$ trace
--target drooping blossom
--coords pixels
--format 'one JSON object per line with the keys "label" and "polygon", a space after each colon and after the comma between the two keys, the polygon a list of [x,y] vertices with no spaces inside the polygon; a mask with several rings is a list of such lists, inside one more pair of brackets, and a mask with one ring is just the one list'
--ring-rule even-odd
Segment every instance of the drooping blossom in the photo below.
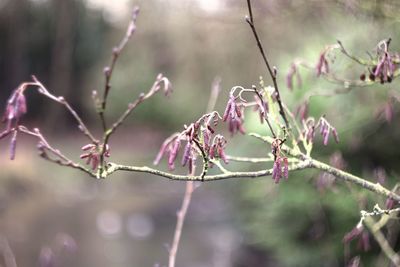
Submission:
{"label": "drooping blossom", "polygon": [[371,249],[369,238],[369,233],[364,228],[362,224],[360,224],[355,227],[349,232],[344,235],[343,242],[345,243],[349,243],[353,240],[357,238],[359,239],[357,245],[358,249],[365,251],[367,251]]}
{"label": "drooping blossom", "polygon": [[244,121],[243,120],[243,113],[240,106],[236,102],[236,97],[231,93],[223,116],[223,121],[228,121],[228,126],[229,132],[233,135],[239,132],[243,134],[245,133],[245,131],[243,125]]}
{"label": "drooping blossom", "polygon": [[224,152],[226,141],[222,135],[214,135],[215,131],[213,127],[217,125],[220,118],[219,114],[216,112],[212,112],[202,116],[202,117],[195,122],[188,125],[184,125],[184,130],[179,133],[175,133],[164,141],[154,162],[155,166],[159,163],[163,156],[167,154],[168,160],[168,166],[170,170],[175,170],[175,162],[178,157],[179,151],[182,150],[181,166],[188,167],[190,174],[195,166],[196,159],[199,155],[207,157],[210,159],[220,158],[227,163],[227,160]]}
{"label": "drooping blossom", "polygon": [[287,87],[291,92],[293,89],[293,81],[294,77],[296,77],[299,89],[300,87],[301,89],[302,81],[298,68],[298,66],[295,62],[291,64],[288,74],[286,76],[286,83]]}
{"label": "drooping blossom", "polygon": [[[81,149],[85,152],[79,156],[82,159],[86,159],[86,163],[87,165],[91,165],[92,170],[96,170],[100,164],[100,160],[103,147],[98,145],[92,144],[86,144],[88,145],[84,145]],[[107,143],[104,152],[104,157],[110,157],[110,149],[108,144]]]}
{"label": "drooping blossom", "polygon": [[272,178],[275,182],[275,183],[279,183],[280,179],[284,178],[288,179],[288,171],[289,173],[288,161],[287,157],[281,157],[279,156],[275,159],[273,167]]}
{"label": "drooping blossom", "polygon": [[23,83],[14,91],[9,99],[8,99],[5,111],[2,120],[3,123],[6,123],[6,129],[0,133],[0,139],[4,138],[10,134],[12,135],[10,142],[10,158],[11,160],[15,159],[17,140],[18,129],[19,123],[21,118],[27,111],[26,99],[24,94],[25,90],[29,84],[27,83]]}
{"label": "drooping blossom", "polygon": [[254,95],[255,102],[256,104],[254,110],[256,112],[258,112],[261,124],[263,124],[265,119],[266,114],[270,111],[269,110],[268,103],[261,98],[257,95]]}
{"label": "drooping blossom", "polygon": [[369,77],[371,81],[379,80],[381,84],[388,82],[388,83],[392,82],[394,77],[394,73],[397,69],[396,62],[398,59],[398,55],[392,54],[389,50],[389,46],[391,39],[387,39],[389,40],[384,40],[379,43],[377,47],[377,59],[378,63],[371,69]]}
{"label": "drooping blossom", "polygon": [[227,141],[226,140],[222,135],[216,135],[213,140],[212,144],[209,151],[209,155],[210,159],[221,159],[226,165],[228,162],[228,160],[225,153],[225,149]]}
{"label": "drooping blossom", "polygon": [[296,111],[296,116],[298,116],[301,120],[302,121],[308,117],[309,105],[308,101],[303,102],[300,106],[299,105]]}
{"label": "drooping blossom", "polygon": [[330,69],[329,64],[327,58],[327,54],[329,50],[326,49],[320,54],[319,59],[317,63],[316,68],[317,77],[318,77],[322,74],[324,74],[329,73]]}

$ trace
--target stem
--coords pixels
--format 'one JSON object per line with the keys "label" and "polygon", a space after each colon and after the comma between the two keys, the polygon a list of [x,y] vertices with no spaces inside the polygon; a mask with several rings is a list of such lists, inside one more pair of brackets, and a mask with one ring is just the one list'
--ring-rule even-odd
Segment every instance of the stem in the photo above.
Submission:
{"label": "stem", "polygon": [[[26,134],[34,137],[38,139],[39,141],[39,145],[38,147],[40,155],[42,158],[62,166],[65,166],[80,170],[88,174],[93,177],[95,177],[95,176],[90,170],[79,164],[74,162],[67,157],[63,154],[59,150],[52,147],[38,129],[36,128],[32,131],[21,125],[18,128],[19,131]],[[57,157],[57,159],[51,158],[46,152],[46,150],[50,152],[55,156]]]}
{"label": "stem", "polygon": [[[276,138],[277,137],[272,127],[268,118],[268,114],[266,110],[264,110],[264,120],[266,121],[269,128],[274,138]],[[255,93],[259,99],[262,105],[264,102],[263,98],[259,92],[258,93],[257,87],[254,86],[253,88]]]}
{"label": "stem", "polygon": [[128,26],[126,33],[118,46],[113,49],[112,58],[110,64],[104,69],[105,81],[104,92],[103,96],[98,113],[100,117],[102,124],[103,130],[105,131],[107,130],[107,126],[104,114],[106,108],[107,100],[108,95],[111,88],[111,84],[110,83],[114,68],[119,57],[129,40],[132,36],[136,29],[136,22],[137,16],[139,12],[139,8],[135,7],[132,14],[131,20]]}
{"label": "stem", "polygon": [[375,229],[374,226],[375,221],[372,218],[368,217],[364,220],[365,225],[369,228],[371,234],[372,234],[384,253],[396,267],[400,266],[400,258],[398,254],[394,251],[381,231],[379,229]]}
{"label": "stem", "polygon": [[251,28],[257,44],[265,64],[267,67],[269,74],[272,79],[275,90],[276,95],[276,99],[278,103],[279,107],[279,112],[284,121],[287,128],[289,129],[289,123],[284,110],[282,103],[278,86],[276,77],[276,73],[272,69],[267,58],[260,40],[257,32],[255,26],[253,18],[251,3],[251,0],[247,0],[249,15],[250,16],[245,19]]}
{"label": "stem", "polygon": [[[169,262],[168,267],[175,267],[176,257],[177,252],[181,238],[182,230],[188,209],[192,198],[192,194],[194,190],[194,183],[193,181],[189,181],[187,182],[186,183],[186,187],[184,196],[180,210],[177,213],[177,223],[175,229],[172,246],[169,252]],[[193,171],[192,174],[193,176]]]}
{"label": "stem", "polygon": [[38,87],[38,89],[39,93],[56,102],[65,106],[65,107],[74,118],[77,122],[80,130],[82,131],[84,135],[88,137],[92,143],[97,144],[98,140],[93,136],[89,130],[86,125],[77,113],[69,104],[64,98],[65,97],[57,97],[51,94],[43,84],[34,76],[31,76],[35,83],[27,83],[27,85],[33,85]]}

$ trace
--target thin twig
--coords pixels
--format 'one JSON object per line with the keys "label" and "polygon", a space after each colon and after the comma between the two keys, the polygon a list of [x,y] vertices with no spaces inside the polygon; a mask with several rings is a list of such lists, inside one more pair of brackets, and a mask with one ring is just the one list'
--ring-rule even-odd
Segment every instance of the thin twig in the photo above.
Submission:
{"label": "thin twig", "polygon": [[383,252],[390,260],[394,265],[394,266],[399,267],[400,265],[400,258],[398,254],[392,248],[383,234],[379,229],[374,229],[374,225],[375,221],[370,217],[367,217],[364,221],[364,223],[369,229],[372,235],[375,239],[381,248]]}
{"label": "thin twig", "polygon": [[[276,138],[277,137],[268,118],[268,113],[265,109],[264,111],[264,115],[263,117],[265,121],[266,121],[269,128],[274,138]],[[256,86],[254,86],[253,89],[256,95],[259,99],[262,104],[264,103],[263,97],[262,96],[258,91]]]}
{"label": "thin twig", "polygon": [[156,79],[156,80],[150,89],[146,94],[142,93],[139,96],[136,100],[128,104],[128,108],[124,112],[111,127],[110,129],[104,131],[103,139],[102,143],[103,143],[100,155],[100,160],[98,176],[101,177],[101,173],[103,172],[104,167],[104,155],[109,139],[114,132],[120,127],[125,120],[133,111],[137,106],[147,99],[151,97],[156,93],[162,89],[163,89],[166,95],[169,93],[171,85],[168,79],[161,74],[159,74]]}
{"label": "thin twig", "polygon": [[249,17],[245,17],[247,22],[251,28],[256,41],[258,47],[263,58],[264,62],[267,67],[270,76],[271,76],[275,90],[276,98],[277,101],[279,106],[279,112],[285,123],[285,125],[289,130],[289,123],[284,110],[282,103],[278,86],[277,82],[276,71],[273,71],[267,58],[262,45],[255,27],[252,11],[251,2],[251,0],[247,0],[248,9],[249,13]]}
{"label": "thin twig", "polygon": [[[41,157],[47,160],[60,165],[69,167],[80,170],[88,174],[93,177],[95,177],[94,172],[93,174],[90,170],[83,166],[79,164],[74,162],[67,157],[63,154],[59,150],[52,147],[38,129],[36,128],[32,131],[27,128],[26,127],[22,125],[18,127],[18,131],[34,137],[38,139],[39,141],[38,146],[39,152]],[[46,150],[51,152],[53,155],[57,157],[57,159],[54,159],[49,156],[46,152]]]}
{"label": "thin twig", "polygon": [[98,111],[102,124],[103,130],[105,131],[107,130],[107,126],[104,114],[106,108],[107,100],[108,95],[111,88],[111,84],[110,83],[114,68],[119,57],[128,42],[134,33],[136,29],[136,20],[139,12],[139,8],[135,7],[132,13],[132,16],[125,35],[117,47],[114,47],[110,64],[104,69],[105,81],[105,85],[104,90],[103,97],[101,101],[100,108]]}
{"label": "thin twig", "polygon": [[194,192],[194,183],[193,181],[190,181],[186,182],[186,187],[184,196],[180,210],[177,213],[177,222],[174,234],[173,242],[169,251],[169,262],[168,267],[175,267],[176,257],[177,252],[179,245],[182,232],[182,230],[188,209],[191,201],[193,190]]}
{"label": "thin twig", "polygon": [[48,98],[56,102],[65,106],[65,107],[74,118],[77,122],[79,127],[78,128],[82,131],[85,136],[87,136],[92,143],[96,144],[99,142],[98,141],[89,130],[86,125],[77,113],[69,104],[64,98],[65,97],[57,97],[50,93],[44,85],[34,76],[31,76],[35,83],[28,83],[29,85],[33,85],[38,87],[38,92]]}
{"label": "thin twig", "polygon": [[361,65],[368,66],[372,66],[376,65],[376,62],[364,60],[358,57],[351,55],[344,47],[341,41],[339,40],[337,40],[337,42],[339,45],[342,53],[348,57],[352,60],[356,62]]}

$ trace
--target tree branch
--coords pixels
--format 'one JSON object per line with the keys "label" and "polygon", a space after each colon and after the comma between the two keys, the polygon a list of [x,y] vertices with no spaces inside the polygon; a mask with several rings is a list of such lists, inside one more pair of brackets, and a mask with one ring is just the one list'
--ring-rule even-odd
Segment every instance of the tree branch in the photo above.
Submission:
{"label": "tree branch", "polygon": [[270,76],[271,76],[275,90],[276,95],[276,99],[278,103],[279,107],[279,112],[285,123],[285,125],[289,130],[289,123],[284,110],[282,103],[278,86],[277,81],[276,72],[275,70],[273,71],[267,58],[262,45],[255,27],[252,11],[251,2],[251,0],[247,0],[247,4],[249,13],[249,17],[246,17],[246,21],[249,25],[251,28],[257,44],[265,64],[267,67]]}

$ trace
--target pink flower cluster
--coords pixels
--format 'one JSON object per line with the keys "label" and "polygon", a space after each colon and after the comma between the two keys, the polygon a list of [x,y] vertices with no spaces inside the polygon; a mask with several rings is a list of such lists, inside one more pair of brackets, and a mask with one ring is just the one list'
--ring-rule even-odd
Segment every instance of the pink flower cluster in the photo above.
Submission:
{"label": "pink flower cluster", "polygon": [[339,141],[339,137],[336,128],[335,128],[323,117],[321,117],[316,125],[315,122],[314,118],[308,118],[307,120],[303,121],[304,127],[303,134],[309,143],[313,142],[313,141],[315,137],[316,131],[319,127],[320,133],[323,139],[323,144],[326,146],[328,143],[330,135],[331,137],[332,135],[334,139],[337,144]]}
{"label": "pink flower cluster", "polygon": [[170,170],[175,170],[175,162],[178,157],[179,151],[181,147],[181,143],[186,141],[183,151],[183,154],[181,160],[181,165],[188,167],[190,174],[194,169],[198,155],[204,156],[210,159],[221,158],[226,163],[228,163],[225,153],[226,141],[222,135],[217,135],[213,136],[215,132],[212,126],[216,126],[220,117],[216,111],[203,116],[197,121],[187,126],[185,124],[185,128],[181,133],[176,133],[164,141],[154,162],[155,166],[159,163],[163,156],[167,154],[168,160],[168,166]]}
{"label": "pink flower cluster", "polygon": [[15,157],[17,141],[18,128],[20,119],[27,111],[26,99],[24,93],[25,90],[29,84],[23,83],[15,90],[7,102],[6,109],[1,122],[6,123],[6,129],[0,133],[0,139],[5,137],[12,133],[10,144],[10,158],[12,161]]}
{"label": "pink flower cluster", "polygon": [[[82,159],[86,159],[86,163],[87,165],[91,165],[92,170],[96,170],[100,163],[100,159],[102,151],[102,146],[101,146],[94,144],[86,144],[88,145],[84,145],[81,149],[85,152],[79,156]],[[110,149],[108,144],[107,144],[104,151],[104,157],[110,157]]]}
{"label": "pink flower cluster", "polygon": [[359,238],[357,248],[364,251],[369,251],[371,247],[369,238],[369,234],[364,228],[362,225],[358,225],[355,227],[349,232],[344,236],[343,241],[344,243],[348,243],[357,238]]}
{"label": "pink flower cluster", "polygon": [[289,170],[288,165],[288,161],[287,157],[281,157],[279,156],[275,159],[273,167],[272,179],[274,179],[275,183],[279,183],[280,179],[284,178],[288,179],[288,174]]}
{"label": "pink flower cluster", "polygon": [[239,132],[243,134],[245,133],[245,131],[243,127],[243,113],[240,106],[236,102],[236,98],[238,98],[233,95],[233,92],[231,92],[229,98],[223,117],[223,121],[228,121],[229,128],[229,132],[233,135]]}

